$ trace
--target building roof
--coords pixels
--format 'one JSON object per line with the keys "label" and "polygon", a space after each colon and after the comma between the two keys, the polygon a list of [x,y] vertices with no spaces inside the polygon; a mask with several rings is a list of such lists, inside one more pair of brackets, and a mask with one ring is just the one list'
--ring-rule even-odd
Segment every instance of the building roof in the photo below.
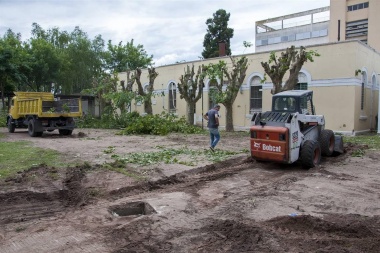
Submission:
{"label": "building roof", "polygon": [[314,92],[310,90],[290,90],[286,91],[280,92],[272,96],[303,96],[308,94],[312,94]]}

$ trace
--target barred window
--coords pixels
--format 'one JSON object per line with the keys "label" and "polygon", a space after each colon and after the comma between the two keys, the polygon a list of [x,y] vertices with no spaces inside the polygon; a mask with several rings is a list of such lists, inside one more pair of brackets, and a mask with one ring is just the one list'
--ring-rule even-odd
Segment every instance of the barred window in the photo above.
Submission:
{"label": "barred window", "polygon": [[255,112],[261,112],[262,110],[262,89],[261,78],[258,76],[256,76],[251,79],[250,94],[250,113],[252,114]]}
{"label": "barred window", "polygon": [[176,111],[176,84],[172,82],[172,83],[169,84],[169,112],[171,112],[172,113]]}

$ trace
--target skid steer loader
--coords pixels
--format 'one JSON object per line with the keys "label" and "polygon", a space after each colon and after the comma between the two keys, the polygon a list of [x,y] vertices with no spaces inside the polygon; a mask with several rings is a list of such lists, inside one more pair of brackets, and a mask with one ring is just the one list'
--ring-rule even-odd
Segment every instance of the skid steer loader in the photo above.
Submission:
{"label": "skid steer loader", "polygon": [[325,129],[325,120],[323,115],[315,115],[315,110],[313,104],[313,91],[307,90],[292,90],[278,93],[272,96],[272,110],[262,113],[254,113],[251,121],[250,136],[251,156],[258,161],[271,161],[290,164],[295,162],[300,161],[304,168],[312,168],[319,164],[322,156],[330,156],[334,153],[343,153],[343,140],[342,136],[336,136],[332,130]]}

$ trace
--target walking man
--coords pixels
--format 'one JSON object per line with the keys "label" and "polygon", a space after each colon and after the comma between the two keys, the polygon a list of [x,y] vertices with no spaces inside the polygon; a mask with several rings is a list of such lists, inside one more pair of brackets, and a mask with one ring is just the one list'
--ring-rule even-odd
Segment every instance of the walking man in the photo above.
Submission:
{"label": "walking man", "polygon": [[210,148],[214,153],[214,149],[220,139],[220,134],[218,129],[219,125],[219,113],[220,107],[219,105],[215,105],[215,106],[204,115],[203,114],[204,119],[208,121],[207,126],[209,128],[210,136]]}

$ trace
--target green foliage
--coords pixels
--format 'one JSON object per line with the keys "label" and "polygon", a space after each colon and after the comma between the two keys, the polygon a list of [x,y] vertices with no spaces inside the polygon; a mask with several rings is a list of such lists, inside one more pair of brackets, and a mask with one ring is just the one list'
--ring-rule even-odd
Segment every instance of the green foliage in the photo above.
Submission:
{"label": "green foliage", "polygon": [[76,122],[78,127],[81,128],[93,128],[114,129],[118,129],[126,127],[129,123],[134,121],[134,118],[139,117],[140,117],[138,113],[138,112],[125,113],[120,115],[112,113],[110,110],[106,110],[102,115],[101,118],[96,118],[90,115],[86,115],[84,116]]}
{"label": "green foliage", "polygon": [[6,127],[7,114],[6,111],[2,110],[0,110],[0,127]]}
{"label": "green foliage", "polygon": [[124,46],[120,41],[118,45],[112,45],[112,41],[108,41],[108,50],[105,55],[105,59],[108,70],[119,72],[124,72],[128,70],[134,70],[138,68],[146,68],[151,65],[152,65],[153,57],[152,55],[149,56],[142,45],[138,44],[137,46],[134,45],[134,41],[133,39]]}
{"label": "green foliage", "polygon": [[127,122],[127,126],[119,133],[124,135],[139,134],[165,135],[173,132],[177,132],[187,134],[199,133],[203,131],[199,127],[188,124],[184,117],[179,118],[173,114],[161,113],[163,114],[149,115],[141,116],[132,118],[130,122]]}
{"label": "green foliage", "polygon": [[248,48],[252,46],[253,44],[252,43],[247,41],[243,41],[243,46],[246,48]]}
{"label": "green foliage", "polygon": [[222,9],[218,9],[213,15],[213,18],[209,18],[206,22],[207,28],[207,32],[204,37],[203,45],[204,49],[202,53],[203,58],[206,59],[220,56],[219,55],[219,42],[226,42],[226,55],[231,55],[230,41],[234,34],[234,29],[228,27],[228,22],[231,14]]}
{"label": "green foliage", "polygon": [[243,41],[243,45],[245,49],[244,49],[243,53],[244,53],[246,49],[251,47],[254,45],[252,43],[247,41]]}
{"label": "green foliage", "polygon": [[178,86],[178,90],[180,94],[180,98],[185,100],[187,104],[187,122],[192,125],[194,122],[194,117],[193,112],[197,101],[202,97],[204,84],[204,79],[206,75],[205,69],[203,65],[198,67],[197,73],[195,73],[194,66],[193,64],[191,68],[188,64],[184,71],[184,74],[180,76]]}
{"label": "green foliage", "polygon": [[165,135],[174,132],[187,134],[202,133],[204,130],[196,126],[188,124],[184,117],[179,118],[172,114],[163,113],[158,115],[149,115],[141,116],[136,111],[119,115],[104,113],[101,118],[95,118],[90,115],[86,115],[76,122],[79,128],[93,128],[116,129],[123,129],[118,133],[121,135],[142,134]]}
{"label": "green foliage", "polygon": [[116,160],[110,163],[107,163],[103,164],[103,168],[107,170],[109,170],[117,172],[129,177],[139,180],[143,179],[143,177],[134,171],[127,167],[127,162],[123,160],[119,159]]}
{"label": "green foliage", "polygon": [[6,87],[5,91],[21,90],[24,91],[45,91],[65,94],[78,93],[85,89],[97,88],[103,75],[124,71],[128,68],[133,69],[140,67],[144,68],[152,64],[153,56],[148,56],[142,45],[134,45],[133,39],[125,45],[119,44],[114,46],[109,40],[107,51],[105,48],[105,43],[101,35],[97,35],[93,40],[89,39],[88,35],[77,26],[72,32],[62,31],[56,27],[46,30],[36,23],[33,23],[31,32],[32,36],[23,42],[21,40],[21,34],[15,34],[9,29],[0,40],[0,82],[1,88]]}
{"label": "green foliage", "polygon": [[233,67],[228,68],[226,62],[220,61],[216,64],[210,63],[205,69],[206,74],[211,80],[210,87],[211,85],[209,94],[213,103],[222,103],[226,108],[226,132],[234,131],[233,124],[233,116],[232,118],[233,111],[232,106],[243,83],[245,78],[248,65],[248,59],[244,56],[239,58],[231,57],[230,58]]}
{"label": "green foliage", "polygon": [[359,69],[358,69],[356,70],[355,71],[355,76],[357,76],[363,72]]}
{"label": "green foliage", "polygon": [[368,134],[366,134],[354,136],[353,137],[349,136],[345,136],[344,139],[345,142],[348,143],[356,145],[358,145],[366,147],[369,149],[380,150],[380,136],[376,134],[372,133]]}
{"label": "green foliage", "polygon": [[69,113],[70,112],[70,108],[68,104],[66,103],[62,105],[62,108],[64,112]]}
{"label": "green foliage", "polygon": [[144,166],[156,164],[160,163],[171,164],[181,164],[189,166],[196,166],[198,161],[202,159],[207,159],[208,161],[217,162],[222,161],[226,159],[231,156],[241,153],[246,153],[245,151],[237,152],[230,151],[218,150],[214,153],[208,150],[193,150],[186,147],[178,148],[168,148],[161,146],[155,147],[160,150],[156,152],[151,152],[131,153],[122,158],[118,159],[127,163],[136,164],[140,166]]}
{"label": "green foliage", "polygon": [[45,164],[51,166],[64,165],[60,161],[58,152],[53,150],[45,149],[38,148],[31,146],[29,142],[21,141],[17,142],[0,142],[0,157],[1,161],[0,166],[0,180],[13,175],[18,172],[36,165]]}
{"label": "green foliage", "polygon": [[[314,62],[314,57],[318,57],[321,55],[313,50],[306,51],[306,47],[301,46],[298,51],[295,46],[289,46],[278,58],[274,52],[270,52],[269,58],[267,62],[260,62],[265,72],[265,75],[267,75],[271,78],[273,85],[272,94],[276,94],[282,91],[291,90],[297,85],[298,81],[298,76],[300,71],[302,67],[307,61]],[[289,71],[289,77],[283,86],[282,81],[287,71]]]}

